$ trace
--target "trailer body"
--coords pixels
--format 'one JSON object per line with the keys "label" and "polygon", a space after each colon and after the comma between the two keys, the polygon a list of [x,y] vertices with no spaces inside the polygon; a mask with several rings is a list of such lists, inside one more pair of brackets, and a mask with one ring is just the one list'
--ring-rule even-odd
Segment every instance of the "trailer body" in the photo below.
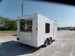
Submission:
{"label": "trailer body", "polygon": [[[17,20],[17,29],[18,27],[17,32],[17,36],[18,42],[29,45],[34,47],[38,47],[44,44],[46,39],[52,37],[52,39],[55,39],[57,35],[57,22],[51,19],[36,13],[32,14],[23,16],[19,16]],[[29,27],[29,28],[28,29],[28,27]]]}

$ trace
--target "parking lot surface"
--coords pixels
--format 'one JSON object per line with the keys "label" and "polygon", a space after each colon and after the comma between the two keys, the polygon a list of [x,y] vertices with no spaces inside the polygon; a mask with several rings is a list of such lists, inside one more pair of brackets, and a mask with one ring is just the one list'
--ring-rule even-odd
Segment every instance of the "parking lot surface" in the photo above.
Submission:
{"label": "parking lot surface", "polygon": [[62,30],[64,31],[58,31],[58,33],[57,37],[54,42],[50,45],[49,45],[46,47],[35,48],[30,46],[24,45],[21,44],[16,41],[16,36],[0,36],[0,56],[75,56],[75,31],[68,31]]}

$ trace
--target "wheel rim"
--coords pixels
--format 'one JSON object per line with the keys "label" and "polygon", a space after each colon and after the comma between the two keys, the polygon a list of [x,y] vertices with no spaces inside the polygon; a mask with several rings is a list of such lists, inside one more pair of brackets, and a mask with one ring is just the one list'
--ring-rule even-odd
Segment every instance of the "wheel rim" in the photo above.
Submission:
{"label": "wheel rim", "polygon": [[45,44],[47,46],[48,45],[47,40]]}
{"label": "wheel rim", "polygon": [[46,39],[45,44],[46,47],[48,45],[48,41]]}
{"label": "wheel rim", "polygon": [[50,45],[52,42],[52,38],[50,38]]}

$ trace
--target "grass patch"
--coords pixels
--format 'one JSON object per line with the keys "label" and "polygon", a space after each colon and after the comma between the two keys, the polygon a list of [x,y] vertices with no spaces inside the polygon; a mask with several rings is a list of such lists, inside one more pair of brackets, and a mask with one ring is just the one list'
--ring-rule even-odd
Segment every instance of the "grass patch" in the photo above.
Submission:
{"label": "grass patch", "polygon": [[17,31],[0,31],[0,36],[5,36],[12,35],[16,35],[17,33]]}

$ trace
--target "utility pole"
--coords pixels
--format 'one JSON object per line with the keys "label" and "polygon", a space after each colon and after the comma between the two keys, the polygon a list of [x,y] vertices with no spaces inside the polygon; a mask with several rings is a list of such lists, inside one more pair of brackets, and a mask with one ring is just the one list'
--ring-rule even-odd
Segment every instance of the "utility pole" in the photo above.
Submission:
{"label": "utility pole", "polygon": [[22,12],[22,17],[23,15],[23,8],[24,0],[22,0],[22,6],[21,4]]}

